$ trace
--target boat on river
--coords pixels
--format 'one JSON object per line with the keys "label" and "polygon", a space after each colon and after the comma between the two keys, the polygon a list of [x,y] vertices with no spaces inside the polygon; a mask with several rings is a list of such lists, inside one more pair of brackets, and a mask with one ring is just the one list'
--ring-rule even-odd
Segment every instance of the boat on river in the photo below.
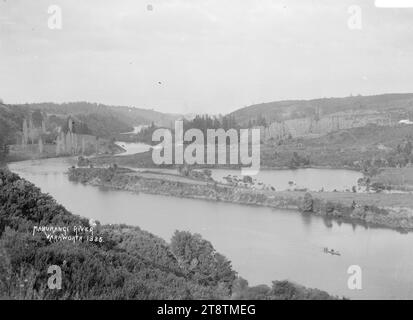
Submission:
{"label": "boat on river", "polygon": [[333,249],[330,249],[326,247],[324,248],[323,249],[324,253],[334,255],[341,256],[340,252],[337,251]]}

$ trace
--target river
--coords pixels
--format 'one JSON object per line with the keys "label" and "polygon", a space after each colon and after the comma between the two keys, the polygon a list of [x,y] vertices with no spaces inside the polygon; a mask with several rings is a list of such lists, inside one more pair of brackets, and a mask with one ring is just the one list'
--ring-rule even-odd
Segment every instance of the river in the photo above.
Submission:
{"label": "river", "polygon": [[126,151],[121,154],[124,155],[132,155],[134,154],[146,152],[150,150],[151,146],[143,143],[136,143],[120,142],[116,142],[117,145],[122,148]]}
{"label": "river", "polygon": [[[342,295],[355,299],[413,299],[413,234],[401,234],[395,231],[383,229],[369,229],[348,224],[328,223],[321,218],[304,216],[297,212],[245,206],[225,203],[167,197],[154,195],[138,194],[95,187],[69,181],[65,173],[68,167],[75,163],[73,159],[62,158],[28,161],[10,164],[10,169],[52,195],[60,203],[73,213],[98,220],[103,223],[121,223],[136,225],[169,241],[175,230],[186,230],[199,233],[213,244],[216,249],[230,259],[235,270],[252,285],[263,284],[271,285],[271,281],[287,279],[307,286],[322,289],[332,294]],[[347,283],[350,276],[347,272],[350,265],[359,265],[362,269],[362,290],[349,290]],[[343,181],[347,183],[349,178],[337,178],[332,170],[313,169],[312,174],[322,181]],[[333,248],[341,253],[341,257],[323,253],[323,247]],[[291,180],[297,181],[305,181],[305,177],[299,176],[299,170]],[[355,178],[354,172],[348,171],[349,176]],[[345,172],[337,171],[338,176],[342,177]],[[281,175],[286,175],[289,171],[283,171]]]}

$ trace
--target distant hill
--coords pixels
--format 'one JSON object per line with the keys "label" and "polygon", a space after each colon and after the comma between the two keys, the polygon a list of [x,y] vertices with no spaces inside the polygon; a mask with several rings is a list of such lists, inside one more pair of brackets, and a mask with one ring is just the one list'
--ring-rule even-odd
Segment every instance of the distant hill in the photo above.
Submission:
{"label": "distant hill", "polygon": [[386,112],[401,111],[413,115],[413,93],[405,94],[386,94],[370,96],[355,96],[340,98],[327,98],[308,100],[294,100],[278,101],[253,105],[242,108],[230,113],[231,116],[234,116],[236,121],[241,124],[247,124],[251,120],[255,120],[259,117],[265,118],[268,123],[277,121],[317,116],[318,115],[327,115],[342,112],[362,112],[369,111]]}
{"label": "distant hill", "polygon": [[24,118],[27,113],[27,111],[25,108],[16,106],[17,107],[11,108],[10,106],[3,104],[0,103],[0,123],[7,124],[8,127],[13,130],[19,130],[21,129],[21,125]]}
{"label": "distant hill", "polygon": [[72,116],[81,125],[85,127],[90,134],[101,137],[107,138],[114,137],[121,133],[133,131],[133,127],[141,125],[154,123],[160,126],[170,126],[172,122],[180,117],[180,115],[166,114],[152,110],[143,109],[131,107],[119,107],[87,102],[74,102],[61,104],[51,103],[38,103],[15,105],[0,104],[0,123],[4,124],[11,136],[22,130],[23,119],[40,111],[44,119],[48,118],[48,124],[53,127],[60,126],[64,126],[69,116]]}
{"label": "distant hill", "polygon": [[[4,148],[4,144],[15,143],[15,133],[21,131],[23,120],[26,116],[27,112],[25,108],[19,107],[11,108],[8,106],[0,103],[0,149]],[[1,157],[1,149],[0,151],[0,159]]]}
{"label": "distant hill", "polygon": [[64,103],[60,104],[52,103],[33,103],[24,105],[31,109],[38,109],[49,114],[82,115],[86,116],[91,115],[110,116],[120,121],[124,122],[127,126],[132,127],[144,124],[149,124],[153,122],[161,126],[170,126],[171,121],[178,119],[181,115],[173,114],[166,114],[152,110],[132,107],[120,106],[111,106],[102,104],[85,102],[71,102],[69,103]]}

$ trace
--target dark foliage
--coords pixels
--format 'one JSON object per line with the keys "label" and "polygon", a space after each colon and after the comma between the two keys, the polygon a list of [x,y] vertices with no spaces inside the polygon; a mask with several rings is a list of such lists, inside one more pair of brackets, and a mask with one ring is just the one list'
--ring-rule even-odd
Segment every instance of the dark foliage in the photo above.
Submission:
{"label": "dark foliage", "polygon": [[[38,225],[69,226],[79,225],[90,227],[89,222],[85,219],[71,214],[48,195],[42,193],[33,185],[6,170],[0,170],[0,270],[0,297],[7,298],[48,299],[175,299],[221,299],[229,296],[230,280],[225,272],[213,274],[211,282],[197,281],[205,276],[196,272],[187,275],[187,270],[183,269],[167,243],[161,239],[136,227],[121,226],[99,226],[99,232],[105,242],[100,243],[74,242],[49,242],[39,233],[32,235],[33,226]],[[61,265],[63,277],[62,290],[48,290],[47,285],[47,270],[50,265]],[[216,254],[215,262],[217,266],[230,267],[224,270],[233,273],[228,261],[222,256]],[[227,284],[225,288],[218,286],[222,282]]]}
{"label": "dark foliage", "polygon": [[289,281],[275,281],[272,283],[272,287],[265,285],[260,285],[252,287],[248,287],[248,283],[245,279],[239,278],[234,282],[233,289],[233,299],[248,300],[326,300],[337,299],[336,297],[332,297],[326,292],[316,289],[305,288],[305,287],[298,285]]}

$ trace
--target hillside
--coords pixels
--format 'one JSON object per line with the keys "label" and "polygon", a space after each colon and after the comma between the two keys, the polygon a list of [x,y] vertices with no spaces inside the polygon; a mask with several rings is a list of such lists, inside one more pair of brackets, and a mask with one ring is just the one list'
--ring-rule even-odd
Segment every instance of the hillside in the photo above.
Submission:
{"label": "hillside", "polygon": [[15,132],[21,130],[22,123],[24,118],[27,114],[28,113],[26,108],[18,106],[11,108],[10,106],[3,104],[0,103],[0,128],[5,127],[7,127],[11,132]]}
{"label": "hillside", "polygon": [[[0,299],[231,299],[332,299],[327,293],[316,289],[309,289],[287,281],[274,281],[271,287],[264,285],[249,288],[247,281],[237,276],[229,261],[222,255],[215,251],[212,244],[199,235],[176,231],[169,244],[163,240],[139,228],[122,225],[101,225],[72,214],[59,204],[49,195],[41,193],[40,189],[7,170],[0,169]],[[57,266],[61,268],[62,276],[62,290],[52,290],[48,289],[48,266]],[[92,241],[83,239],[74,241],[75,236],[84,236],[92,234]],[[78,234],[73,228],[89,230]]]}
{"label": "hillside", "polygon": [[1,165],[9,151],[8,144],[15,144],[15,135],[20,129],[22,125],[24,118],[26,114],[24,108],[17,107],[13,110],[8,107],[0,102],[0,165]]}
{"label": "hillside", "polygon": [[[86,155],[92,152],[107,153],[118,152],[117,147],[113,144],[114,140],[128,141],[135,142],[137,138],[136,134],[125,135],[122,133],[134,131],[134,127],[144,124],[166,124],[170,126],[177,115],[164,114],[152,110],[148,110],[124,107],[116,107],[83,102],[62,104],[46,103],[15,105],[5,104],[0,102],[0,163],[7,161],[15,161],[60,155],[75,154],[81,149]],[[62,153],[61,148],[57,152],[57,141],[63,142],[63,138],[65,144]],[[69,130],[76,135],[76,139],[71,138],[68,140],[66,136]],[[71,141],[75,146],[68,145],[66,141]]]}
{"label": "hillside", "polygon": [[49,114],[64,115],[81,115],[85,116],[96,115],[115,118],[119,121],[123,122],[126,126],[132,127],[144,124],[149,124],[154,122],[158,125],[165,126],[170,126],[170,122],[181,116],[177,115],[171,114],[166,114],[152,110],[132,107],[118,106],[111,106],[102,104],[85,102],[73,102],[69,103],[64,103],[60,104],[52,103],[38,103],[26,104],[25,106],[33,110],[38,109]]}
{"label": "hillside", "polygon": [[8,104],[0,104],[0,119],[3,123],[7,123],[12,135],[22,130],[23,119],[36,112],[40,112],[44,118],[48,118],[52,124],[53,127],[62,126],[67,122],[67,118],[71,116],[88,129],[88,133],[101,137],[107,138],[116,136],[121,133],[133,131],[133,127],[141,125],[154,123],[160,126],[170,126],[172,122],[180,117],[179,115],[161,113],[156,111],[131,107],[109,106],[101,104],[84,102],[74,102],[61,104],[51,103],[37,103],[16,105]]}
{"label": "hillside", "polygon": [[252,105],[237,110],[231,113],[235,118],[238,123],[247,124],[250,120],[254,120],[259,116],[264,117],[268,123],[285,120],[309,117],[316,117],[322,115],[329,115],[337,113],[362,113],[367,111],[382,112],[392,112],[396,118],[399,115],[401,117],[410,115],[413,119],[413,93],[405,94],[386,94],[370,96],[355,96],[340,98],[327,98],[308,100],[294,100],[278,101]]}

